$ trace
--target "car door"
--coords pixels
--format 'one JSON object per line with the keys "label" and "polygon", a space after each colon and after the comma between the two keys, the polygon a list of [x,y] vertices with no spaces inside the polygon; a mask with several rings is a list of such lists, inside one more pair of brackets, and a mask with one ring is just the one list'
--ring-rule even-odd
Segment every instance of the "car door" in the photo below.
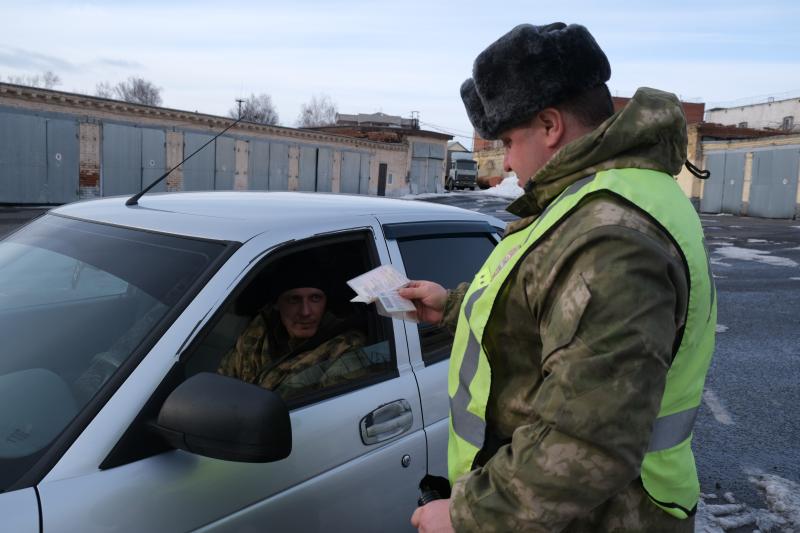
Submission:
{"label": "car door", "polygon": [[39,508],[35,491],[33,488],[26,488],[0,494],[0,515],[2,517],[3,530],[18,533],[40,533]]}
{"label": "car door", "polygon": [[[42,504],[43,531],[272,531],[299,530],[396,531],[411,530],[408,520],[416,505],[418,481],[425,473],[426,450],[419,393],[410,363],[403,321],[391,320],[385,327],[386,336],[375,349],[388,351],[395,366],[381,380],[364,382],[291,410],[293,450],[287,459],[267,464],[238,463],[203,457],[178,450],[163,451],[147,432],[147,424],[165,395],[181,378],[182,355],[194,340],[218,324],[231,294],[281,245],[290,242],[297,245],[323,234],[333,237],[358,232],[371,247],[375,266],[391,262],[380,229],[373,218],[341,220],[337,226],[319,223],[303,228],[280,228],[279,232],[261,235],[244,244],[218,272],[162,338],[39,486]],[[375,423],[367,439],[363,426]]]}
{"label": "car door", "polygon": [[[421,223],[387,219],[383,226],[392,263],[403,270],[409,279],[434,281],[449,289],[454,289],[460,282],[470,282],[498,242],[499,221],[472,219]],[[449,403],[447,392],[447,378],[449,358],[453,337],[445,328],[433,325],[404,322],[409,344],[410,361],[419,385],[429,452],[429,474],[447,477],[447,451]]]}

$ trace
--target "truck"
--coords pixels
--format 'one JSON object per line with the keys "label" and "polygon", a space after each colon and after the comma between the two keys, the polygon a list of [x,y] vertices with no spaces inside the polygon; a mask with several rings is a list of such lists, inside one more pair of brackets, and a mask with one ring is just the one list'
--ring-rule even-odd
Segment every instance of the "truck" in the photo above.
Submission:
{"label": "truck", "polygon": [[467,189],[474,190],[476,186],[477,170],[477,162],[472,159],[470,152],[452,152],[445,184],[445,188],[449,191],[457,189]]}

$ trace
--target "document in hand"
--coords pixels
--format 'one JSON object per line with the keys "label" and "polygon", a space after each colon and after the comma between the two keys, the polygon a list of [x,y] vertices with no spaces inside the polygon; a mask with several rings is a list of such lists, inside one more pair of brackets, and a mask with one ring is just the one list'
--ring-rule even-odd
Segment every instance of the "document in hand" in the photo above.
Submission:
{"label": "document in hand", "polygon": [[356,292],[357,296],[351,300],[352,302],[375,303],[379,314],[394,318],[411,321],[416,321],[413,314],[415,307],[411,301],[399,296],[397,290],[407,285],[409,281],[406,277],[391,266],[384,265],[367,272],[348,281],[347,284]]}

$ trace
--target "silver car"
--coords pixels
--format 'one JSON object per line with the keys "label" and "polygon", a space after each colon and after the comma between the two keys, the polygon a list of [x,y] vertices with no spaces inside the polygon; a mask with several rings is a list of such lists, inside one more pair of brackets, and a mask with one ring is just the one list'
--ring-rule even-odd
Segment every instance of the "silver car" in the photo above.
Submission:
{"label": "silver car", "polygon": [[[470,279],[496,244],[499,219],[430,203],[352,196],[293,193],[215,192],[148,195],[129,208],[122,197],[83,202],[57,208],[0,241],[0,513],[3,531],[21,533],[183,531],[410,531],[409,519],[419,497],[418,482],[427,473],[445,476],[448,403],[446,377],[451,336],[440,328],[378,316],[373,305],[353,304],[346,280],[380,265],[392,265],[412,279],[430,279],[449,287]],[[334,386],[318,386],[288,401],[275,392],[216,373],[222,359],[264,303],[264,296],[275,283],[275,266],[299,253],[314,255],[317,267],[333,280],[329,306],[358,325],[367,339],[358,356],[369,362],[369,372]]]}

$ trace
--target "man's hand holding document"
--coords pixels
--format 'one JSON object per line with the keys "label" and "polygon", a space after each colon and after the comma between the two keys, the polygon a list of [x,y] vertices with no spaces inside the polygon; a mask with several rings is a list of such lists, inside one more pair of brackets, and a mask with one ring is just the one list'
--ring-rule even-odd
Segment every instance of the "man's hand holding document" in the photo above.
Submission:
{"label": "man's hand holding document", "polygon": [[388,265],[384,265],[367,272],[348,281],[347,284],[358,294],[350,302],[375,303],[379,315],[416,322],[415,314],[416,308],[410,300],[400,297],[397,290],[407,285],[411,282],[393,267]]}

